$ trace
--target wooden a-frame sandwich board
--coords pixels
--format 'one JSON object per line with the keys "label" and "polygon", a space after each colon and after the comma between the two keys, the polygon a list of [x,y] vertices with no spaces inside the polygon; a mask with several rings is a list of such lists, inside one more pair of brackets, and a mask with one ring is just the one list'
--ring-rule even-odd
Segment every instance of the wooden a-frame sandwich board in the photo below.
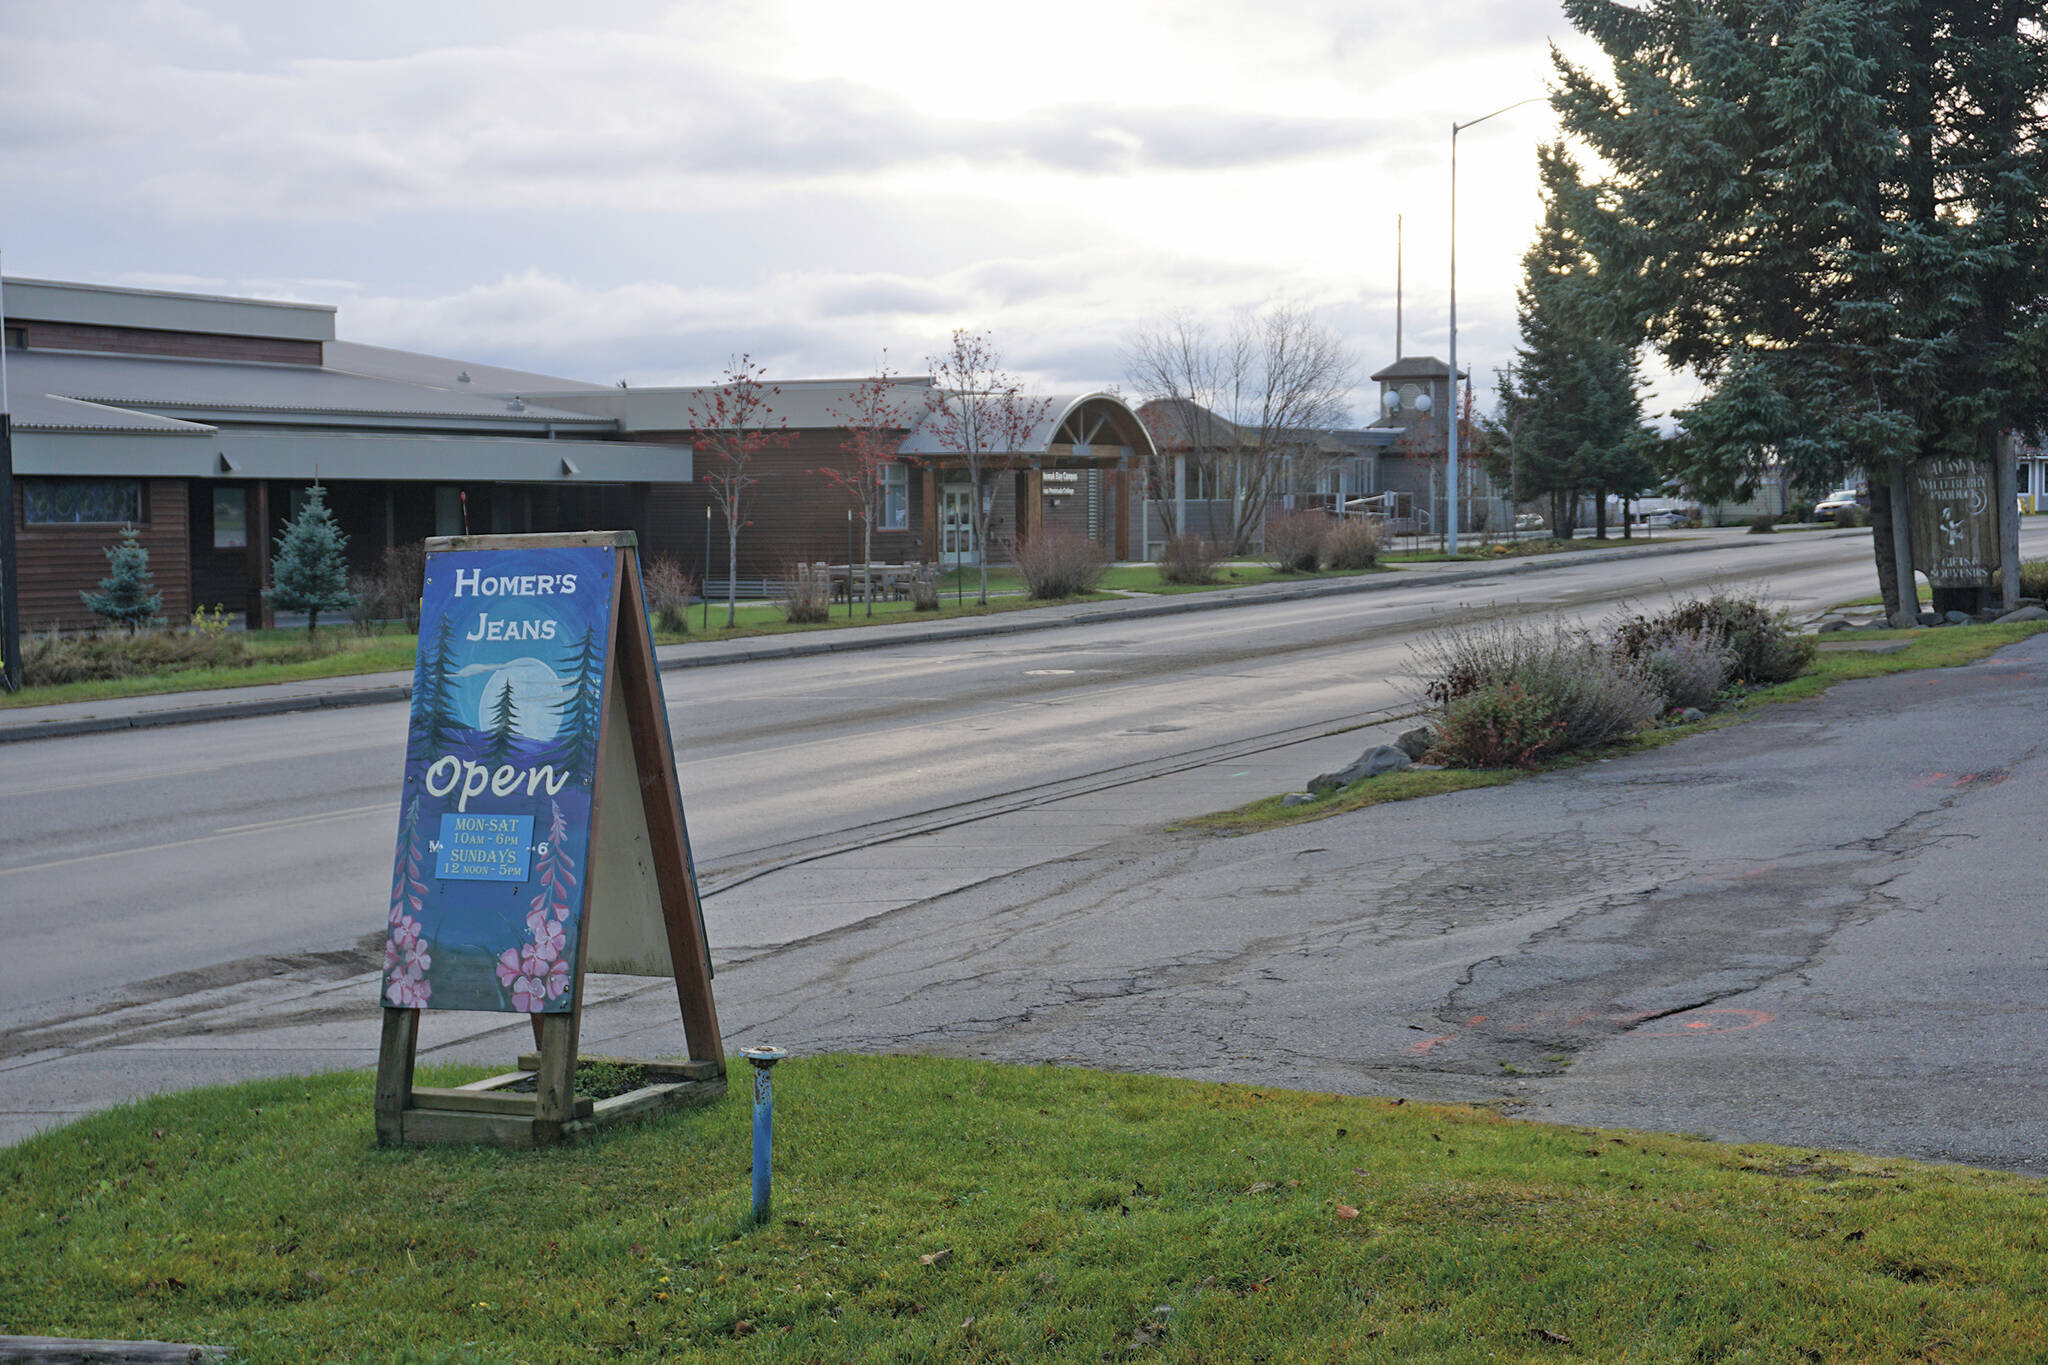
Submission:
{"label": "wooden a-frame sandwich board", "polygon": [[[535,1146],[571,1141],[613,1124],[715,1099],[726,1090],[723,1048],[711,986],[712,970],[632,532],[430,538],[386,959],[383,1024],[375,1097],[376,1132],[381,1145],[460,1143]],[[680,1005],[689,1060],[602,1059],[644,1068],[642,1088],[596,1101],[574,1093],[584,980],[593,971],[673,977]],[[492,1009],[531,1015],[537,1047],[511,1071],[453,1089],[413,1085],[420,1012],[436,1008]]]}

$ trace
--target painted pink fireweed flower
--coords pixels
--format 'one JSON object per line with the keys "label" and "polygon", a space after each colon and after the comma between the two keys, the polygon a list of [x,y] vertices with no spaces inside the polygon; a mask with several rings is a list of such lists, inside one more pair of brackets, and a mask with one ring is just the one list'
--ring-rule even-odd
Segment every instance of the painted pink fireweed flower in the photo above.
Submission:
{"label": "painted pink fireweed flower", "polygon": [[513,985],[513,1002],[515,1010],[530,1013],[541,1012],[547,1001],[545,981],[539,978],[522,976]]}
{"label": "painted pink fireweed flower", "polygon": [[403,949],[403,958],[408,975],[416,973],[422,974],[431,967],[431,958],[427,944],[416,939]]}
{"label": "painted pink fireweed flower", "polygon": [[426,1006],[432,990],[421,976],[409,973],[394,978],[387,988],[386,995],[394,1005],[403,1008],[420,1008]]}
{"label": "painted pink fireweed flower", "polygon": [[543,949],[549,961],[560,955],[566,946],[566,936],[564,923],[549,917],[545,912],[537,911],[528,916],[529,931],[533,934],[535,948]]}
{"label": "painted pink fireweed flower", "polygon": [[563,846],[568,832],[566,819],[557,803],[551,801],[551,822],[545,844],[547,852],[542,855],[535,870],[539,890],[530,903],[530,910],[551,912],[555,917],[566,920],[577,883],[574,863]]}
{"label": "painted pink fireweed flower", "polygon": [[550,801],[551,819],[534,874],[539,889],[530,901],[526,920],[529,942],[502,951],[494,965],[501,985],[510,992],[513,1010],[531,1013],[542,1011],[548,1002],[564,996],[570,988],[570,966],[565,960],[568,927],[579,892],[575,864],[563,847],[568,832],[567,821],[558,804]]}

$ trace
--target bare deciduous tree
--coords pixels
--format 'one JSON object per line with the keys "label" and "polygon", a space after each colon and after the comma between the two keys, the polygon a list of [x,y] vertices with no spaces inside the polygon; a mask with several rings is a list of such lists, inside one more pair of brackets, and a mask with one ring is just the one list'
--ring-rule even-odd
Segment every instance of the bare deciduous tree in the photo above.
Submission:
{"label": "bare deciduous tree", "polygon": [[[872,563],[872,535],[882,500],[886,470],[898,461],[903,429],[909,420],[900,410],[895,394],[897,377],[887,368],[886,351],[875,375],[859,381],[846,396],[843,407],[834,407],[831,412],[848,434],[840,448],[851,457],[849,469],[821,468],[815,472],[847,493],[857,507],[863,530],[863,563]],[[868,616],[873,617],[872,575],[863,569],[862,590]]]}
{"label": "bare deciduous tree", "polygon": [[929,393],[926,430],[943,451],[959,455],[970,483],[969,518],[980,567],[979,602],[987,606],[987,530],[996,497],[998,474],[1031,462],[1024,447],[1049,410],[1048,400],[1025,398],[1018,383],[1001,368],[1001,356],[987,333],[955,329],[947,353],[931,361],[935,384]]}
{"label": "bare deciduous tree", "polygon": [[[1253,546],[1275,496],[1289,490],[1293,476],[1322,461],[1316,438],[1348,421],[1349,398],[1357,382],[1358,366],[1335,331],[1298,303],[1278,303],[1261,310],[1242,310],[1219,332],[1188,312],[1178,312],[1140,327],[1125,343],[1126,381],[1147,398],[1169,409],[1151,474],[1155,488],[1165,483],[1175,450],[1184,451],[1192,464],[1211,473],[1212,487],[1231,499],[1233,552],[1245,553]],[[1184,530],[1168,517],[1173,533]]]}
{"label": "bare deciduous tree", "polygon": [[737,539],[744,525],[744,496],[757,480],[751,471],[754,457],[765,450],[783,446],[795,439],[795,433],[786,431],[780,419],[770,428],[774,398],[780,395],[779,387],[761,382],[766,368],[752,365],[750,355],[743,354],[730,361],[720,385],[705,392],[687,406],[692,443],[702,476],[724,517],[728,535],[728,629],[735,624],[737,589]]}

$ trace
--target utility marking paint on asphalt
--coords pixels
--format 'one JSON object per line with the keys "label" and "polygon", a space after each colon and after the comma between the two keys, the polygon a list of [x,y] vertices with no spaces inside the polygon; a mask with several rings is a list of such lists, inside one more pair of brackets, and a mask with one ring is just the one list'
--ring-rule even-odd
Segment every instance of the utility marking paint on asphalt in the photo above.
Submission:
{"label": "utility marking paint on asphalt", "polygon": [[[1677,1029],[1664,1031],[1646,1031],[1639,1034],[1643,1037],[1683,1037],[1711,1033],[1723,1033],[1750,1030],[1774,1021],[1774,1013],[1759,1010],[1736,1008],[1715,1008],[1692,1011],[1682,1016],[1672,1016],[1673,1021],[1684,1020]],[[1730,1022],[1724,1022],[1702,1016],[1731,1016]]]}
{"label": "utility marking paint on asphalt", "polygon": [[379,805],[310,816],[221,829],[212,834],[162,843],[107,851],[38,863],[0,868],[0,876],[49,870],[138,854],[158,852],[242,837],[252,833],[262,833],[279,828],[313,824],[330,819],[341,819],[381,812],[396,812],[396,804]]}
{"label": "utility marking paint on asphalt", "polygon": [[1454,1035],[1441,1035],[1421,1040],[1409,1046],[1406,1050],[1410,1055],[1418,1055],[1426,1053],[1436,1046],[1451,1039]]}

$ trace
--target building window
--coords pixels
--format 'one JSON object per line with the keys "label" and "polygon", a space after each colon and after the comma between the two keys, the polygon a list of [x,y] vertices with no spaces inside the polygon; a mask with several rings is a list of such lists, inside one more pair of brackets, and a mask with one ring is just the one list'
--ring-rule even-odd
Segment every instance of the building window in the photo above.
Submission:
{"label": "building window", "polygon": [[245,489],[216,487],[212,492],[213,532],[213,548],[218,549],[237,549],[246,548],[248,541],[247,508],[247,494]]}
{"label": "building window", "polygon": [[907,531],[909,524],[909,468],[902,463],[893,463],[882,467],[877,529],[888,531]]}
{"label": "building window", "polygon": [[86,524],[133,524],[144,520],[141,482],[129,479],[80,479],[26,478],[22,480],[25,520],[29,525]]}

